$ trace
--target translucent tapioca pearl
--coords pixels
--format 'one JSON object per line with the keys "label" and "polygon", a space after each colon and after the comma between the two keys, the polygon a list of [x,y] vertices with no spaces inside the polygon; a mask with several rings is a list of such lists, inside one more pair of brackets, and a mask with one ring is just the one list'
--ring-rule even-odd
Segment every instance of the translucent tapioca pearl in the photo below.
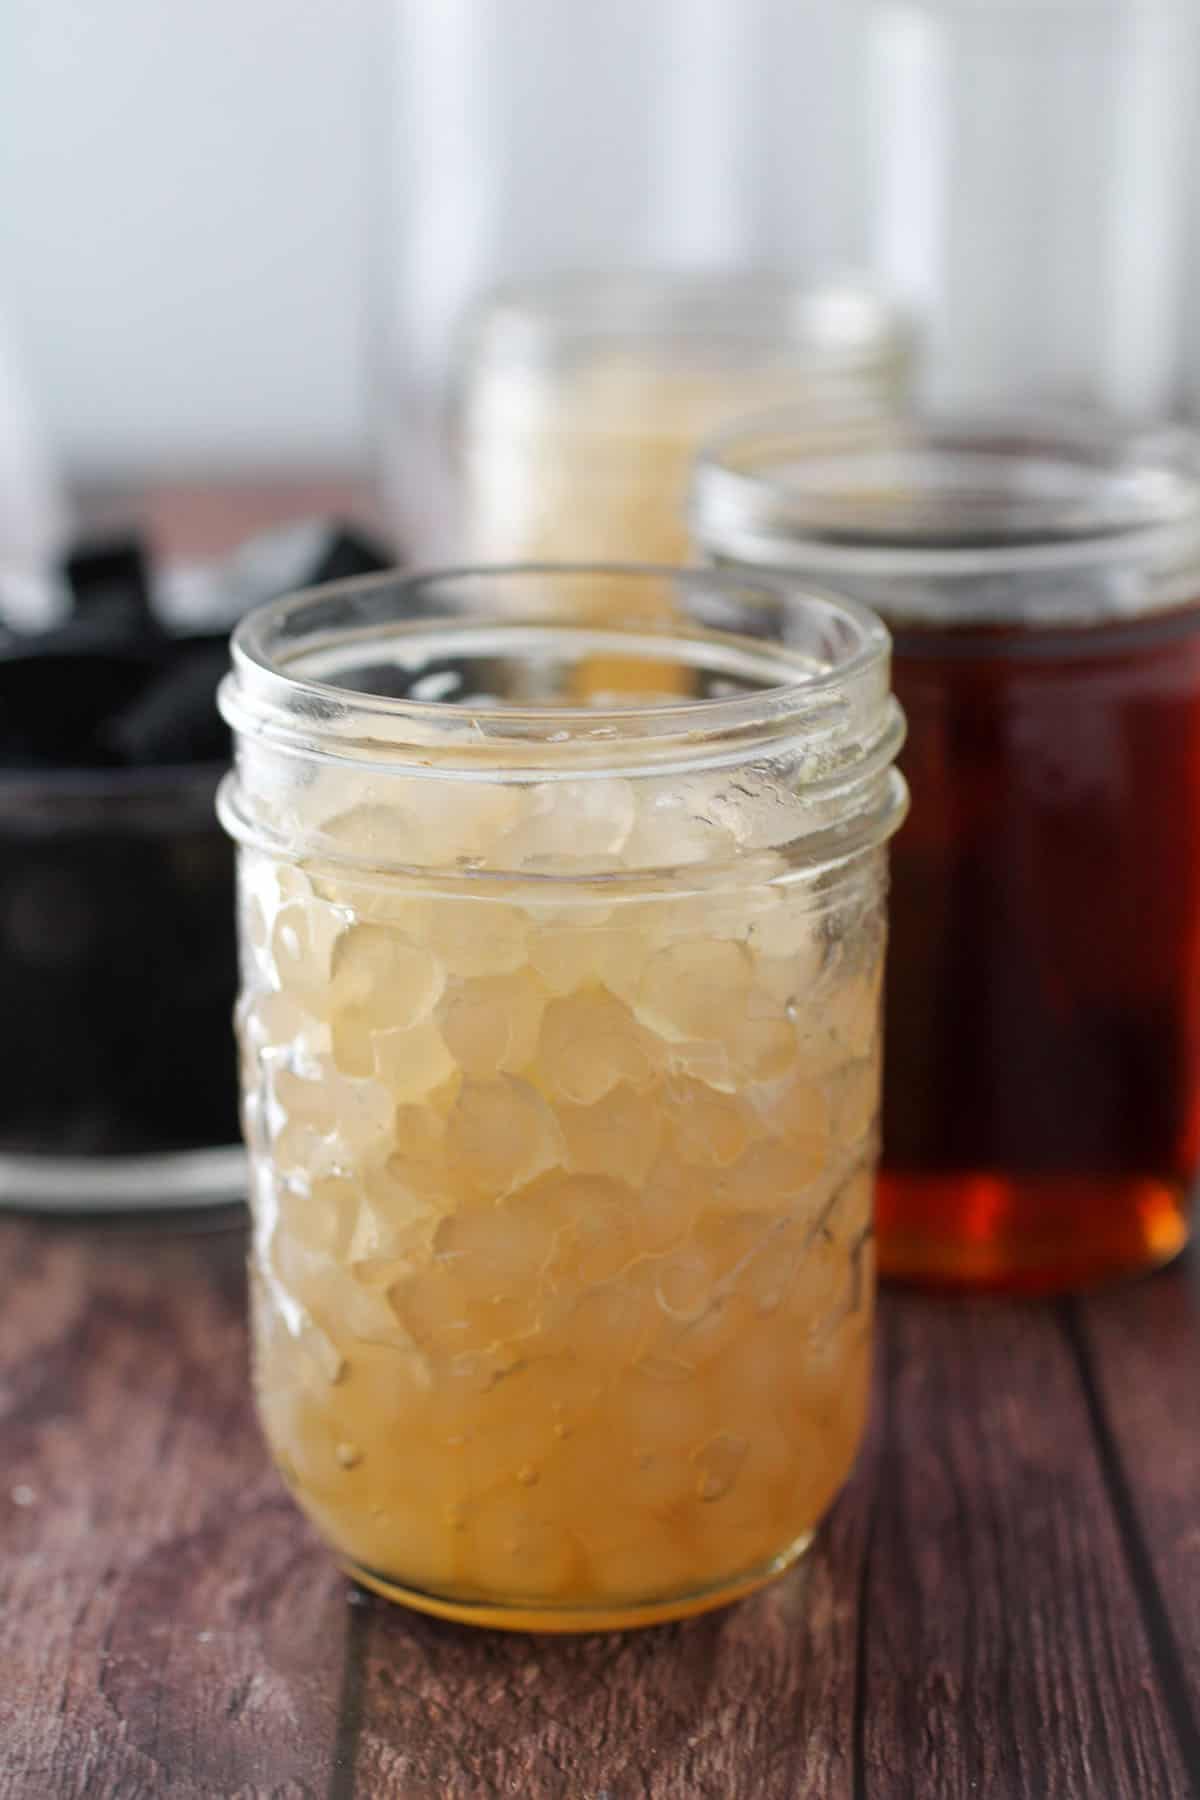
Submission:
{"label": "translucent tapioca pearl", "polygon": [[378,1081],[385,1086],[395,1103],[411,1103],[430,1096],[443,1087],[456,1072],[456,1065],[436,1025],[429,1019],[411,1028],[379,1031],[369,1034]]}
{"label": "translucent tapioca pearl", "polygon": [[442,1195],[421,1191],[390,1160],[357,1172],[357,1202],[344,1252],[346,1264],[358,1280],[376,1284],[391,1277],[398,1265],[420,1267],[432,1252],[432,1244],[443,1215],[436,1203]]}
{"label": "translucent tapioca pearl", "polygon": [[391,1098],[378,1082],[350,1082],[328,1067],[317,1066],[309,1079],[274,1067],[268,1071],[268,1098],[264,1112],[270,1128],[270,1157],[285,1179],[343,1174],[358,1164],[387,1154],[392,1120]]}
{"label": "translucent tapioca pearl", "polygon": [[620,961],[625,939],[608,924],[608,912],[603,917],[597,923],[582,912],[577,921],[554,914],[547,920],[534,919],[529,940],[529,961],[552,994],[574,994],[574,990],[593,984],[603,985],[606,969],[611,960]]}
{"label": "translucent tapioca pearl", "polygon": [[452,1176],[471,1190],[495,1198],[508,1193],[562,1161],[565,1147],[553,1112],[533,1086],[511,1075],[493,1081],[465,1080],[446,1126],[446,1158]]}
{"label": "translucent tapioca pearl", "polygon": [[592,864],[597,857],[606,859],[622,852],[636,816],[636,801],[631,784],[618,778],[600,777],[589,780],[568,780],[533,784],[521,790],[522,809],[511,828],[497,842],[494,852],[497,865],[513,869],[561,858],[566,865]]}
{"label": "translucent tapioca pearl", "polygon": [[388,1303],[400,1324],[423,1351],[452,1352],[491,1341],[477,1339],[471,1315],[471,1298],[468,1286],[451,1265],[432,1263],[401,1274],[387,1290]]}
{"label": "translucent tapioca pearl", "polygon": [[712,1292],[715,1299],[740,1295],[744,1274],[751,1261],[756,1257],[769,1256],[773,1240],[785,1227],[786,1215],[766,1199],[760,1209],[731,1212],[717,1205],[710,1206],[698,1214],[689,1239],[689,1247],[703,1256],[712,1274]]}
{"label": "translucent tapioca pearl", "polygon": [[741,1090],[735,1066],[731,1061],[727,1043],[715,1040],[670,1041],[666,1046],[666,1066],[672,1076],[693,1080],[723,1095],[735,1095]]}
{"label": "translucent tapioca pearl", "polygon": [[365,1344],[389,1350],[407,1351],[415,1342],[397,1318],[383,1286],[373,1286],[356,1278],[358,1271],[347,1268],[344,1280],[328,1283],[322,1295],[314,1301],[315,1313],[343,1350],[349,1367],[353,1370],[357,1350]]}
{"label": "translucent tapioca pearl", "polygon": [[594,1399],[597,1384],[610,1388],[623,1378],[623,1372],[643,1355],[655,1329],[652,1300],[644,1282],[620,1278],[577,1291],[563,1287],[564,1305],[560,1305],[547,1321],[547,1344],[573,1354],[573,1381],[578,1387],[581,1400]]}
{"label": "translucent tapioca pearl", "polygon": [[715,1173],[709,1192],[710,1204],[729,1213],[754,1215],[766,1213],[778,1218],[798,1203],[809,1201],[814,1182],[818,1183],[826,1167],[827,1146],[824,1139],[798,1137],[793,1139],[759,1139],[751,1143],[733,1163]]}
{"label": "translucent tapioca pearl", "polygon": [[463,858],[489,860],[489,850],[518,820],[522,811],[520,792],[510,784],[475,781],[454,784],[453,803],[448,805],[444,781],[420,777],[398,777],[392,772],[379,782],[368,776],[359,779],[357,805],[344,805],[349,789],[344,771],[340,770],[334,806],[319,825],[319,832],[364,864],[403,865],[414,869],[452,867]]}
{"label": "translucent tapioca pearl", "polygon": [[330,1029],[330,1042],[332,1058],[339,1070],[347,1076],[361,1079],[375,1074],[375,1027],[370,1015],[359,1007],[345,1006],[335,1014]]}
{"label": "translucent tapioca pearl", "polygon": [[559,1213],[530,1199],[527,1192],[515,1194],[500,1203],[487,1203],[461,1208],[440,1221],[433,1242],[436,1263],[452,1267],[459,1279],[479,1292],[516,1287],[534,1289],[553,1258],[559,1226]]}
{"label": "translucent tapioca pearl", "polygon": [[635,985],[647,952],[644,940],[635,930],[624,928],[620,908],[612,917],[593,924],[585,914],[576,919],[563,917],[535,924],[529,939],[529,960],[552,993],[562,995],[593,984],[607,987],[615,993],[624,993],[628,986]]}
{"label": "translucent tapioca pearl", "polygon": [[659,1340],[661,1358],[669,1365],[687,1369],[694,1378],[702,1383],[706,1378],[706,1366],[719,1359],[736,1355],[751,1313],[738,1285],[727,1282],[718,1277],[712,1284],[704,1308],[689,1319],[670,1321]]}
{"label": "translucent tapioca pearl", "polygon": [[481,1077],[522,1070],[533,1060],[548,992],[536,974],[524,968],[507,975],[487,976],[452,983],[438,1007],[438,1024],[449,1052],[466,1075]]}
{"label": "translucent tapioca pearl", "polygon": [[331,907],[345,924],[369,924],[388,929],[407,942],[421,944],[428,940],[430,918],[438,900],[426,890],[419,873],[408,880],[329,863],[311,865],[314,892],[323,903]]}
{"label": "translucent tapioca pearl", "polygon": [[237,876],[238,914],[243,946],[252,952],[252,961],[261,967],[269,955],[271,934],[279,911],[290,902],[307,903],[314,898],[312,885],[298,865],[282,863],[244,848],[238,859]]}
{"label": "translucent tapioca pearl", "polygon": [[[764,1235],[754,1253],[746,1259],[737,1283],[739,1302],[753,1319],[776,1320],[779,1330],[791,1331],[797,1296],[797,1276],[809,1251],[817,1215],[805,1213],[777,1222],[777,1228]],[[776,1317],[787,1314],[787,1323]]]}
{"label": "translucent tapioca pearl", "polygon": [[528,916],[522,909],[497,900],[446,898],[439,899],[431,908],[428,943],[452,974],[465,978],[512,973],[527,962]]}
{"label": "translucent tapioca pearl", "polygon": [[292,1186],[279,1181],[274,1184],[278,1220],[277,1229],[312,1250],[334,1259],[345,1257],[353,1238],[363,1192],[355,1181],[342,1176],[332,1175]]}
{"label": "translucent tapioca pearl", "polygon": [[536,1288],[514,1289],[455,1264],[435,1261],[401,1278],[388,1289],[388,1301],[397,1319],[423,1350],[441,1359],[435,1366],[435,1377],[457,1354],[481,1353],[526,1337],[536,1327]]}
{"label": "translucent tapioca pearl", "polygon": [[835,1130],[827,1085],[829,1074],[829,1063],[815,1063],[798,1056],[795,1072],[778,1081],[755,1086],[747,1096],[769,1138],[782,1140],[797,1167],[816,1175],[827,1165],[835,1153],[840,1154],[844,1141]]}
{"label": "translucent tapioca pearl", "polygon": [[395,1102],[392,1092],[381,1081],[351,1080],[326,1064],[317,1064],[310,1075],[301,1076],[284,1067],[273,1067],[269,1073],[271,1108],[279,1127],[273,1133],[273,1155],[280,1158],[280,1143],[287,1131],[327,1140],[348,1168],[373,1156],[390,1143]]}
{"label": "translucent tapioca pearl", "polygon": [[593,988],[549,1002],[544,1012],[537,1060],[540,1079],[551,1093],[574,1104],[590,1105],[624,1081],[637,1089],[653,1077],[653,1045],[626,1007],[605,990]]}
{"label": "translucent tapioca pearl", "polygon": [[743,946],[732,941],[683,941],[660,950],[648,963],[639,986],[637,1005],[639,1019],[658,1034],[671,1040],[722,1040],[736,1023],[744,1018],[753,977],[753,960]]}
{"label": "translucent tapioca pearl", "polygon": [[655,1162],[663,1133],[663,1117],[654,1095],[639,1094],[623,1082],[591,1105],[582,1106],[560,1101],[556,1110],[565,1141],[568,1165],[574,1172],[611,1175],[640,1189]]}
{"label": "translucent tapioca pearl", "polygon": [[673,1154],[664,1152],[659,1155],[641,1191],[634,1229],[640,1251],[647,1256],[659,1255],[681,1242],[691,1227],[699,1206],[696,1169]]}
{"label": "translucent tapioca pearl", "polygon": [[711,816],[710,791],[698,784],[678,781],[670,783],[641,783],[637,813],[625,840],[624,853],[631,867],[669,869],[730,860],[736,849],[736,842],[725,824]]}
{"label": "translucent tapioca pearl", "polygon": [[625,1373],[618,1388],[614,1388],[598,1418],[597,1437],[607,1442],[615,1460],[620,1457],[623,1472],[632,1472],[644,1453],[678,1455],[685,1460],[703,1440],[708,1426],[703,1388],[694,1379],[683,1381],[661,1379],[658,1360],[651,1350]]}
{"label": "translucent tapioca pearl", "polygon": [[324,1328],[307,1314],[294,1323],[289,1321],[287,1329],[290,1341],[286,1356],[300,1384],[324,1404],[328,1404],[328,1389],[339,1385],[346,1379],[347,1361],[335,1333]]}
{"label": "translucent tapioca pearl", "polygon": [[260,988],[246,990],[238,1002],[235,1017],[237,1030],[247,1052],[256,1056],[270,1053],[287,1054],[300,1047],[307,1056],[319,1056],[328,1052],[329,1032],[326,1021],[317,1015],[294,992]]}
{"label": "translucent tapioca pearl", "polygon": [[318,900],[288,901],[277,913],[271,930],[270,947],[271,964],[276,985],[299,996],[319,1015],[326,1011],[333,949],[344,925],[335,910]]}
{"label": "translucent tapioca pearl", "polygon": [[552,1197],[551,1205],[564,1224],[557,1237],[554,1267],[561,1281],[573,1281],[586,1285],[608,1282],[620,1277],[637,1256],[636,1219],[638,1196],[634,1188],[608,1175],[566,1174],[559,1178],[559,1192]]}
{"label": "translucent tapioca pearl", "polygon": [[[444,969],[431,953],[376,925],[356,925],[336,942],[331,963],[329,1002],[333,1056],[345,1075],[372,1075],[376,1069],[381,1037],[387,1036],[386,1050],[400,1042],[399,1058],[409,1049],[393,1034],[416,1030],[428,1020],[444,989]],[[434,1054],[430,1059],[430,1085],[436,1085],[446,1074]],[[434,1046],[434,1038],[416,1039],[417,1056]],[[402,1090],[410,1078],[407,1071],[398,1077]]]}
{"label": "translucent tapioca pearl", "polygon": [[830,957],[832,928],[827,914],[818,906],[808,889],[781,883],[765,891],[769,898],[757,907],[747,926],[746,942],[753,954],[769,965],[786,964],[789,972],[789,984],[802,993],[809,990],[818,983]]}
{"label": "translucent tapioca pearl", "polygon": [[740,1096],[722,1092],[687,1076],[674,1075],[664,1083],[659,1096],[662,1117],[674,1151],[684,1162],[721,1166],[736,1160],[746,1148],[753,1131],[761,1128],[753,1111]]}
{"label": "translucent tapioca pearl", "polygon": [[377,1490],[388,1477],[389,1465],[394,1486],[402,1490],[405,1480],[404,1467],[395,1465],[395,1448],[437,1443],[434,1425],[438,1417],[429,1360],[420,1346],[396,1341],[385,1344],[358,1340],[346,1346],[346,1373],[336,1392],[336,1406],[327,1401],[327,1412],[338,1428],[337,1443],[353,1445]]}
{"label": "translucent tapioca pearl", "polygon": [[785,1013],[771,1017],[750,1013],[730,1030],[727,1046],[730,1064],[738,1076],[738,1087],[748,1087],[766,1082],[780,1082],[794,1070],[797,1057],[797,1037],[792,1019]]}
{"label": "translucent tapioca pearl", "polygon": [[445,987],[445,972],[441,963],[426,947],[409,942],[393,931],[379,925],[357,924],[346,929],[337,940],[331,954],[329,1004],[335,1015],[344,1009],[357,1009],[379,1028],[408,1028],[430,1016]]}
{"label": "translucent tapioca pearl", "polygon": [[662,1255],[653,1265],[653,1295],[659,1314],[673,1327],[691,1324],[703,1315],[712,1302],[716,1275],[712,1260],[703,1248],[694,1244],[689,1237],[678,1246]]}

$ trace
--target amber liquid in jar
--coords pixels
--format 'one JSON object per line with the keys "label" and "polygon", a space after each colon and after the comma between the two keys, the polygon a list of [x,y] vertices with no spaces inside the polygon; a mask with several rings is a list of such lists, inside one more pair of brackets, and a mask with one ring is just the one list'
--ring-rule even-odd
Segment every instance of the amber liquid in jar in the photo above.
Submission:
{"label": "amber liquid in jar", "polygon": [[901,630],[895,633],[894,685],[909,722],[903,764],[915,803],[892,847],[883,1152],[878,1211],[881,1271],[896,1277],[1033,1292],[1095,1284],[1168,1261],[1187,1241],[1190,1188],[1200,1153],[1200,605],[1127,623],[1056,629]]}

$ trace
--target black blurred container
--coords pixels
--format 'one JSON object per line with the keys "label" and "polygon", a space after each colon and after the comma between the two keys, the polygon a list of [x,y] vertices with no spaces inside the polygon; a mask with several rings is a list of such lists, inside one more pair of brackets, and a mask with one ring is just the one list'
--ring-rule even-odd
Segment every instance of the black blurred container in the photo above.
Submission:
{"label": "black blurred container", "polygon": [[[228,733],[215,708],[215,689],[229,661],[225,631],[172,637],[154,615],[148,557],[137,538],[121,538],[78,548],[64,563],[74,607],[66,623],[36,638],[0,633],[0,978],[7,1028],[0,1036],[0,1204],[67,1211],[186,1206],[241,1200],[245,1192],[232,1019],[237,984],[233,847],[215,817],[215,792],[229,761]],[[249,605],[284,588],[380,569],[390,553],[349,526],[311,521],[244,546],[236,565],[238,593]]]}
{"label": "black blurred container", "polygon": [[0,990],[5,995],[8,1028],[0,1037],[0,1199],[66,1208],[141,1203],[165,1205],[240,1198],[244,1189],[230,1023],[237,978],[232,922],[233,864],[230,846],[215,824],[213,801],[223,764],[140,769],[0,771]]}

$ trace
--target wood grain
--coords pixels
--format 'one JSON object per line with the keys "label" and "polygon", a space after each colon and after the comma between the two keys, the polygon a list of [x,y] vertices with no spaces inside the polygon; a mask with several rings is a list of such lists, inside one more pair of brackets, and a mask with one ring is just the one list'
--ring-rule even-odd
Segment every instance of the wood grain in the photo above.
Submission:
{"label": "wood grain", "polygon": [[269,1470],[251,1416],[245,1358],[240,1231],[182,1232],[175,1223],[25,1222],[0,1218],[0,1796],[5,1800],[268,1800],[743,1800],[991,1800],[1179,1800],[1200,1790],[1187,1731],[1200,1685],[1200,1426],[1195,1389],[1200,1309],[1183,1272],[1087,1303],[1018,1307],[886,1297],[873,1431],[855,1478],[806,1563],[774,1588],[725,1613],[646,1633],[565,1640],[472,1633],[351,1594]]}
{"label": "wood grain", "polygon": [[1193,1257],[1126,1291],[1066,1304],[1066,1330],[1080,1363],[1081,1378],[1093,1409],[1093,1426],[1105,1464],[1114,1508],[1128,1542],[1127,1554],[1147,1631],[1156,1650],[1158,1681],[1168,1699],[1195,1793],[1200,1791],[1200,1478],[1200,1269]]}
{"label": "wood grain", "polygon": [[31,1800],[272,1795],[295,1800],[326,1793],[331,1777],[346,1609],[343,1587],[270,1473],[249,1413],[242,1319],[241,1233],[186,1235],[171,1227],[31,1225],[0,1221],[3,1486],[0,1491],[0,1794]]}
{"label": "wood grain", "polygon": [[888,1399],[876,1518],[866,1582],[864,1732],[860,1793],[892,1800],[942,1800],[943,1795],[1002,1800],[1176,1800],[1191,1790],[1156,1674],[1072,1357],[1050,1308],[897,1297],[885,1310]]}
{"label": "wood grain", "polygon": [[869,1445],[854,1480],[806,1561],[773,1587],[726,1611],[651,1631],[563,1640],[475,1632],[431,1621],[413,1621],[382,1602],[371,1601],[363,1618],[363,1687],[355,1792],[429,1800],[438,1795],[503,1796],[721,1800],[849,1800],[853,1787],[857,1583],[875,1478],[874,1445]]}

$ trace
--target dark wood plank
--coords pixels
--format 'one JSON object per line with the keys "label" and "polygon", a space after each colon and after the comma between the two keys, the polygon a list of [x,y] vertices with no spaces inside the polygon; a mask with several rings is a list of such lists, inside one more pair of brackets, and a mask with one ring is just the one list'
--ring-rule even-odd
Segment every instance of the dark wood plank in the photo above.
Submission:
{"label": "dark wood plank", "polygon": [[347,1608],[344,1586],[270,1472],[251,1417],[245,1353],[241,1231],[189,1233],[171,1225],[24,1223],[0,1218],[0,1440],[3,1450],[0,1521],[0,1794],[23,1800],[139,1800],[325,1796],[333,1776],[336,1719]]}
{"label": "dark wood plank", "polygon": [[[1180,1683],[1195,1695],[1200,1438],[1194,1390],[1197,1311],[1183,1274],[1072,1308],[958,1305],[893,1294],[884,1303],[882,1396],[859,1472],[804,1567],[732,1611],[649,1633],[561,1641],[472,1633],[347,1593],[267,1467],[248,1409],[239,1234],[0,1220],[0,1443],[0,1796],[32,1800],[232,1796],[234,1800],[521,1795],[533,1800],[693,1800],[808,1795],[817,1800],[987,1800],[1176,1800],[1194,1790],[1121,1507],[1132,1511],[1180,1658]],[[1126,1489],[1114,1492],[1103,1435]]]}
{"label": "dark wood plank", "polygon": [[804,1563],[771,1588],[722,1613],[644,1632],[565,1639],[483,1633],[422,1619],[363,1595],[362,1685],[354,1792],[360,1796],[395,1795],[411,1800],[521,1796],[523,1800],[795,1800],[851,1800],[857,1653],[857,1588],[875,1483],[878,1417],[856,1475]]}
{"label": "dark wood plank", "polygon": [[863,1769],[859,1792],[883,1800],[939,1800],[946,1796],[1009,1800],[1179,1800],[1190,1788],[1156,1674],[1071,1351],[1051,1308],[894,1297],[885,1310],[889,1401],[866,1589]]}
{"label": "dark wood plank", "polygon": [[1147,1630],[1156,1651],[1160,1677],[1189,1766],[1194,1792],[1200,1791],[1200,1268],[1194,1256],[1142,1283],[1067,1306],[1067,1329],[1080,1360],[1081,1378],[1095,1412],[1095,1425],[1105,1453],[1110,1490],[1127,1539],[1127,1549]]}

